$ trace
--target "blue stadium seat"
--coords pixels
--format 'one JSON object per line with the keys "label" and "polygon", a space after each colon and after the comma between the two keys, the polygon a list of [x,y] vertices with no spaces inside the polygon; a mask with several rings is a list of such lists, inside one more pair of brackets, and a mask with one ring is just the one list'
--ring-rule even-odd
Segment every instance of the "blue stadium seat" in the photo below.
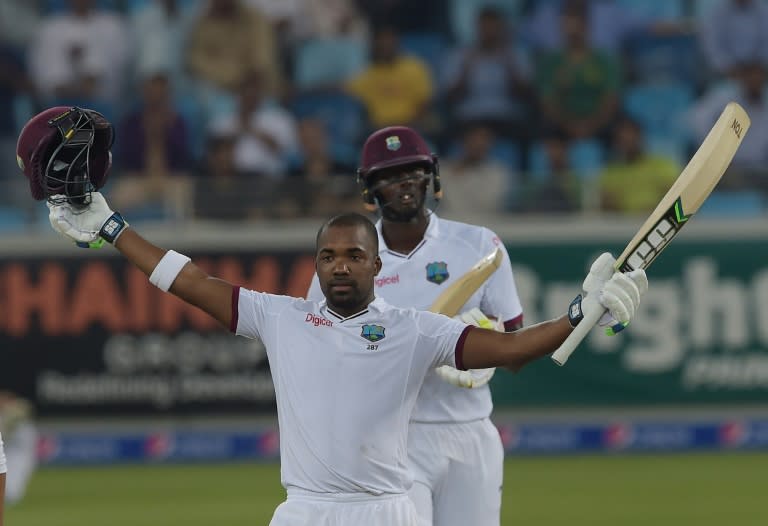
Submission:
{"label": "blue stadium seat", "polygon": [[299,95],[292,103],[291,109],[297,119],[315,118],[324,123],[330,136],[330,142],[334,158],[341,163],[356,165],[358,161],[358,148],[363,137],[367,122],[364,109],[357,99],[339,92],[340,93],[315,93]]}
{"label": "blue stadium seat", "polygon": [[28,120],[35,115],[35,104],[31,96],[22,94],[18,94],[13,98],[12,108],[15,127],[17,130],[21,130]]}
{"label": "blue stadium seat", "polygon": [[[597,176],[605,163],[606,153],[599,142],[592,140],[575,141],[570,147],[568,152],[569,162],[573,170],[580,178],[587,179]],[[545,181],[550,175],[549,159],[543,143],[537,141],[530,146],[528,161],[529,166],[528,171],[530,179],[534,181]]]}
{"label": "blue stadium seat", "polygon": [[532,144],[529,148],[528,155],[528,176],[531,180],[540,181],[546,180],[549,176],[550,170],[548,157],[543,142],[537,141]]}
{"label": "blue stadium seat", "polygon": [[627,41],[626,60],[629,74],[637,82],[647,82],[674,81],[698,86],[704,79],[702,68],[703,61],[696,36],[692,34],[655,35],[644,32],[633,36]]}
{"label": "blue stadium seat", "polygon": [[576,173],[583,179],[589,179],[597,176],[601,170],[605,161],[605,152],[603,147],[598,141],[592,140],[581,140],[573,143],[570,147],[568,152],[570,163]]}
{"label": "blue stadium seat", "polygon": [[520,171],[522,164],[521,156],[522,157],[520,146],[515,142],[505,139],[497,139],[494,144],[490,152],[490,157],[504,164],[510,172],[515,173]]}
{"label": "blue stadium seat", "polygon": [[[686,15],[685,1],[681,0],[616,0],[617,4],[628,11],[632,12],[648,20],[667,21],[675,21],[683,19]],[[693,3],[700,1],[696,0]]]}
{"label": "blue stadium seat", "polygon": [[8,232],[9,231],[21,230],[26,227],[27,222],[24,211],[16,207],[4,206],[0,206],[0,231]]}
{"label": "blue stadium seat", "polygon": [[365,44],[353,38],[328,38],[309,40],[300,47],[297,53],[294,70],[294,81],[298,89],[305,89],[330,84],[334,85],[339,84],[364,68],[367,60],[367,49]]}
{"label": "blue stadium seat", "polygon": [[[133,13],[155,2],[155,0],[124,0],[121,2],[124,6],[127,13]],[[199,8],[202,3],[198,0],[181,0],[177,2],[182,10],[195,9]],[[119,0],[99,0],[101,1],[105,1],[113,3],[120,3]]]}
{"label": "blue stadium seat", "polygon": [[713,217],[736,217],[740,218],[759,217],[765,212],[765,205],[764,198],[756,191],[747,190],[737,191],[719,191],[715,190],[707,199],[697,213],[698,216]]}
{"label": "blue stadium seat", "polygon": [[173,103],[178,112],[184,117],[186,123],[191,156],[199,160],[202,158],[205,151],[205,145],[208,126],[207,117],[203,106],[194,94],[185,92],[181,92],[174,95]]}
{"label": "blue stadium seat", "polygon": [[692,6],[692,14],[695,20],[700,20],[708,16],[711,11],[713,7],[723,2],[725,0],[695,0],[691,2]]}
{"label": "blue stadium seat", "polygon": [[687,141],[688,133],[685,123],[684,115],[689,109],[694,100],[694,89],[689,85],[678,83],[654,83],[629,86],[625,91],[623,101],[624,110],[634,119],[640,123],[646,135],[660,139],[667,138],[678,143]]}
{"label": "blue stadium seat", "polygon": [[[68,11],[70,8],[70,4],[69,0],[45,0],[42,4],[42,11],[46,14]],[[116,11],[120,11],[121,3],[119,0],[97,0],[95,3],[95,8]]]}
{"label": "blue stadium seat", "polygon": [[434,78],[438,78],[439,73],[441,70],[447,43],[443,35],[436,33],[407,33],[400,36],[400,45],[403,52],[420,58],[429,65]]}
{"label": "blue stadium seat", "polygon": [[673,136],[669,134],[656,135],[652,134],[646,134],[645,141],[645,148],[648,153],[661,156],[666,157],[678,163],[682,169],[688,161],[688,150],[689,144],[685,137],[681,136]]}

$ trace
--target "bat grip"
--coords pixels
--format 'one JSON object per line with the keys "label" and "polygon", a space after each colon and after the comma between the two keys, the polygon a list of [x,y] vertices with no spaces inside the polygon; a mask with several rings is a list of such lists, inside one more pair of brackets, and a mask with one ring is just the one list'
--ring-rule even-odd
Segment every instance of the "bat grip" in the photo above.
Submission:
{"label": "bat grip", "polygon": [[581,321],[560,346],[550,357],[558,365],[562,367],[576,348],[600,319],[606,311],[601,305],[595,305],[595,308],[589,309]]}

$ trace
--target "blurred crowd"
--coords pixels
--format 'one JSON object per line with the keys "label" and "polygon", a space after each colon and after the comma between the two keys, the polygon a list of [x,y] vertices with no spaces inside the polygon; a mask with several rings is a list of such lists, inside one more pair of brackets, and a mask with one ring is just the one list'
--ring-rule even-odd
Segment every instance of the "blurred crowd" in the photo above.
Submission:
{"label": "blurred crowd", "polygon": [[768,2],[753,0],[0,0],[0,176],[15,183],[0,198],[0,227],[39,221],[45,207],[31,208],[14,156],[15,140],[24,121],[42,108],[55,105],[78,105],[99,110],[116,125],[114,163],[108,187],[112,204],[135,220],[211,219],[226,220],[320,216],[361,207],[355,176],[360,146],[369,132],[394,123],[413,126],[427,137],[440,157],[445,193],[440,212],[458,218],[478,213],[649,212],[700,143],[728,100],[738,100],[752,117],[752,127],[711,204],[711,211],[742,216],[762,214],[768,163]]}

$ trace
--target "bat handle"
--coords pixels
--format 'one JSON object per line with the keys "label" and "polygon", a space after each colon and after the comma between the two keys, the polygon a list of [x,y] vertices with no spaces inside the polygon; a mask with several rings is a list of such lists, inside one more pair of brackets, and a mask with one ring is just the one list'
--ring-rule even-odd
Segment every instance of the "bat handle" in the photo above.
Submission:
{"label": "bat handle", "polygon": [[606,311],[600,306],[596,304],[596,308],[590,309],[581,321],[560,346],[550,357],[556,364],[560,366],[564,365],[576,348],[587,335],[590,331],[597,323]]}

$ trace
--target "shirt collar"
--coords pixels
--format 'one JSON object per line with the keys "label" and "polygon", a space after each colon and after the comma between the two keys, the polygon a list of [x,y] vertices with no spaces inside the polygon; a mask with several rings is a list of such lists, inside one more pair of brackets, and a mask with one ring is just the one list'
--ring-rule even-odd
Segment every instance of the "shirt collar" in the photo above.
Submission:
{"label": "shirt collar", "polygon": [[[427,208],[428,220],[429,222],[424,234],[423,240],[431,239],[435,239],[439,237],[440,225],[440,220],[437,214],[428,209]],[[380,252],[386,251],[390,251],[383,237],[383,223],[381,218],[379,218],[375,225],[378,235]],[[423,244],[423,242],[416,247],[412,253],[419,249]],[[402,256],[403,255],[392,251],[392,253]]]}
{"label": "shirt collar", "polygon": [[375,297],[373,301],[365,308],[358,312],[346,317],[345,318],[328,307],[326,298],[324,299],[317,305],[319,305],[318,309],[320,313],[327,317],[326,312],[333,319],[341,322],[355,318],[361,317],[370,312],[380,313],[387,309],[388,305],[382,298]]}

